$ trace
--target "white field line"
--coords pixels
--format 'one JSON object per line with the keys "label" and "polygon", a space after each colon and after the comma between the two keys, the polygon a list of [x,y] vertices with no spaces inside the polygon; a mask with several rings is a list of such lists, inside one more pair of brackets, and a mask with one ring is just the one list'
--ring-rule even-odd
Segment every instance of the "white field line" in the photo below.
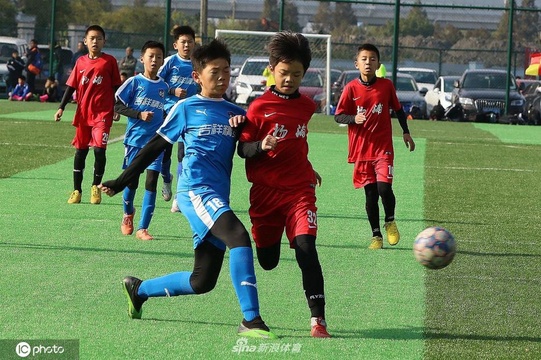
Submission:
{"label": "white field line", "polygon": [[487,168],[479,167],[463,167],[441,166],[424,166],[427,168],[441,169],[460,170],[482,171],[500,171],[521,172],[534,172],[534,170],[528,169],[523,169],[503,168],[499,168],[485,167]]}

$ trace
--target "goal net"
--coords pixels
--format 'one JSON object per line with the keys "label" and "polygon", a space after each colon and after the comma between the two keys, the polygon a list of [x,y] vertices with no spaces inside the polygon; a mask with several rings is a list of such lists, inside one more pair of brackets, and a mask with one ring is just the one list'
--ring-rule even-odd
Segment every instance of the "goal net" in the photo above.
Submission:
{"label": "goal net", "polygon": [[[312,54],[312,59],[310,67],[303,80],[300,91],[314,100],[318,106],[318,111],[326,114],[330,114],[330,108],[327,104],[331,104],[331,82],[326,79],[331,79],[330,74],[331,70],[330,66],[331,54],[331,35],[321,34],[303,34],[309,41]],[[268,57],[268,52],[266,46],[275,32],[248,31],[217,29],[214,37],[219,38],[225,42],[230,50],[232,55],[232,68],[241,68],[244,63],[248,58],[259,57]]]}

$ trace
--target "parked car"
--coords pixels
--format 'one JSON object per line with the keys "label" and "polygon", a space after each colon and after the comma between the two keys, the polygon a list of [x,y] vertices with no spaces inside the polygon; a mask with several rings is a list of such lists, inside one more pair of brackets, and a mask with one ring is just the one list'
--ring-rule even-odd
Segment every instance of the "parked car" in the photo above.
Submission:
{"label": "parked car", "polygon": [[321,111],[321,103],[324,99],[324,95],[325,93],[323,76],[318,69],[313,69],[309,68],[306,72],[301,82],[299,89],[300,93],[309,97],[317,103],[316,113]]}
{"label": "parked car", "polygon": [[411,75],[415,80],[417,82],[418,88],[422,90],[424,87],[428,90],[433,88],[437,80],[437,73],[435,70],[426,68],[404,67],[401,67],[396,71],[403,73]]}
{"label": "parked car", "polygon": [[344,88],[346,84],[360,76],[359,70],[344,70],[340,75],[336,82],[333,83],[331,87],[331,101],[333,106],[336,106]]}
{"label": "parked car", "polygon": [[[452,97],[453,108],[448,111],[452,120],[461,121],[467,121],[499,123],[522,123],[525,110],[525,98],[520,93],[513,74],[508,74],[505,70],[487,69],[471,69],[465,71],[460,80],[455,81]],[[508,112],[505,115],[506,99],[506,91],[507,79],[510,79]]]}
{"label": "parked car", "polygon": [[[43,92],[47,78],[51,75],[49,69],[50,65],[49,63],[50,49],[49,45],[37,45],[42,59],[43,66],[42,70],[40,74],[36,76],[35,83],[35,92],[40,95]],[[66,82],[68,79],[72,69],[71,66],[71,60],[73,56],[73,53],[71,49],[67,47],[61,47],[61,53],[62,71],[61,78],[59,82],[60,91],[61,93],[65,90]]]}
{"label": "parked car", "polygon": [[[426,88],[419,90],[418,86],[413,76],[403,73],[397,72],[395,88],[397,93],[398,98],[406,115],[410,116],[414,119],[427,119],[427,104],[424,97],[426,93]],[[388,74],[390,79],[393,76]]]}
{"label": "parked car", "polygon": [[[525,113],[524,117],[526,122],[531,125],[541,125],[541,80],[521,80],[520,83],[521,85],[525,86],[521,92],[525,99]],[[517,79],[517,83],[519,82]]]}
{"label": "parked car", "polygon": [[251,57],[246,59],[242,67],[236,80],[236,98],[235,102],[240,105],[247,106],[256,98],[262,95],[266,88],[266,78],[262,75],[264,70],[268,65],[269,61],[268,57]]}
{"label": "parked car", "polygon": [[435,106],[437,106],[438,101],[443,108],[443,109],[447,109],[451,104],[452,92],[454,88],[454,82],[460,79],[460,76],[440,76],[433,87],[427,91],[425,96],[425,100],[427,104],[427,113],[430,114]]}
{"label": "parked car", "polygon": [[6,82],[8,78],[9,72],[7,68],[7,61],[11,58],[13,50],[17,50],[20,56],[26,61],[25,55],[27,51],[27,40],[12,37],[8,37],[0,36],[0,98],[7,98],[7,86]]}

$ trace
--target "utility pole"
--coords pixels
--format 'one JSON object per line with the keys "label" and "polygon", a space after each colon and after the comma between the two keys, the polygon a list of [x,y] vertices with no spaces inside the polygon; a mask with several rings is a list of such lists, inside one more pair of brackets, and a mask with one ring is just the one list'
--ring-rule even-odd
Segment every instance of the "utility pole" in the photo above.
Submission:
{"label": "utility pole", "polygon": [[208,18],[208,0],[201,0],[200,24],[200,33],[201,41],[203,44],[206,40],[208,28],[207,26]]}

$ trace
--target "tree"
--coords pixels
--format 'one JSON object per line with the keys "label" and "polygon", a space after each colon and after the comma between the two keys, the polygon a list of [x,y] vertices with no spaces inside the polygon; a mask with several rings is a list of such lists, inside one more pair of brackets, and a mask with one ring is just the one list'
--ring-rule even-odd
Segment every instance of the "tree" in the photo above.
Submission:
{"label": "tree", "polygon": [[320,2],[318,6],[317,10],[313,18],[313,29],[318,33],[330,33],[333,27],[332,17],[328,15],[331,14],[331,8],[329,2]]}
{"label": "tree", "polygon": [[[522,42],[532,44],[537,42],[539,38],[539,33],[541,32],[539,12],[531,11],[517,11],[514,23],[514,29],[513,31],[515,39]],[[535,0],[522,0],[521,8],[536,9]]]}
{"label": "tree", "polygon": [[13,3],[9,0],[0,0],[0,7],[2,10],[0,13],[0,33],[4,35],[12,36],[16,36],[17,32],[17,20],[16,22],[17,9]]}
{"label": "tree", "polygon": [[351,3],[335,3],[335,10],[332,16],[334,26],[330,29],[332,30],[336,28],[342,28],[346,25],[352,25],[357,26],[357,18],[353,9]]}
{"label": "tree", "polygon": [[[280,8],[277,3],[277,0],[265,0],[263,6],[263,10],[261,14],[261,30],[268,31],[279,31],[280,12]],[[301,29],[298,23],[298,10],[295,4],[290,1],[284,0],[284,6],[283,29],[297,32]]]}
{"label": "tree", "polygon": [[[420,6],[416,6],[411,9],[406,18],[400,20],[400,33],[404,36],[408,35],[415,36],[419,35],[424,36],[432,36],[434,32],[434,26],[428,18],[426,12]],[[421,5],[421,0],[416,0],[415,5]]]}

